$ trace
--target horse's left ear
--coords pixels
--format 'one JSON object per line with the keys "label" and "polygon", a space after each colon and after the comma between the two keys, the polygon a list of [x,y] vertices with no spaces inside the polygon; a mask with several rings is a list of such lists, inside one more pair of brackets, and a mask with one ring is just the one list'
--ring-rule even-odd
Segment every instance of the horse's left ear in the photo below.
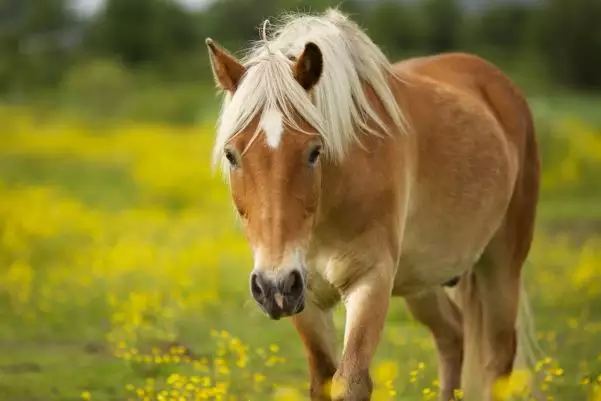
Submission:
{"label": "horse's left ear", "polygon": [[231,92],[235,91],[241,79],[245,72],[245,68],[237,59],[222,48],[211,38],[207,38],[205,41],[209,51],[209,55],[214,78],[218,87]]}
{"label": "horse's left ear", "polygon": [[308,42],[305,46],[302,54],[298,59],[294,68],[294,77],[304,89],[308,91],[316,85],[319,80],[323,70],[323,56],[321,51],[317,45],[312,42]]}

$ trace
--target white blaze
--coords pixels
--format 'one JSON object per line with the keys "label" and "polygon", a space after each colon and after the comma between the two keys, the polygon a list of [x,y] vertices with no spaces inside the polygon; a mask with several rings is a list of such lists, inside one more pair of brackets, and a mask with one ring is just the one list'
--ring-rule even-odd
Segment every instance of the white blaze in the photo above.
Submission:
{"label": "white blaze", "polygon": [[274,149],[278,147],[282,136],[284,127],[283,124],[283,118],[282,113],[278,110],[273,108],[266,111],[262,117],[260,124],[260,129],[264,131],[266,136],[266,141],[268,146]]}

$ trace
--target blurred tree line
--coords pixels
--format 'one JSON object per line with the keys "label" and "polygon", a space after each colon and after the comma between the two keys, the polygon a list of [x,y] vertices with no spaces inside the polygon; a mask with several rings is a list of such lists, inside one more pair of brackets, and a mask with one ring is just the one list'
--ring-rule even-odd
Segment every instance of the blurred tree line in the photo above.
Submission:
{"label": "blurred tree line", "polygon": [[[157,87],[158,81],[174,89],[181,85],[211,86],[204,38],[210,35],[235,53],[259,36],[257,28],[265,18],[273,17],[284,11],[318,11],[337,4],[359,22],[392,59],[448,51],[468,51],[477,53],[517,73],[532,68],[534,78],[544,77],[555,85],[582,90],[601,90],[601,0],[587,0],[479,1],[476,7],[469,7],[460,0],[347,0],[341,4],[332,0],[218,0],[200,11],[190,11],[177,2],[168,0],[106,0],[100,11],[91,18],[84,18],[75,14],[68,0],[1,0],[0,5],[0,96],[10,101],[28,99],[42,91],[54,91],[59,87],[66,98],[76,103],[83,99],[97,103],[96,107],[113,109],[133,86]],[[153,103],[153,98],[146,93],[140,102]],[[193,95],[181,92],[187,102]]]}

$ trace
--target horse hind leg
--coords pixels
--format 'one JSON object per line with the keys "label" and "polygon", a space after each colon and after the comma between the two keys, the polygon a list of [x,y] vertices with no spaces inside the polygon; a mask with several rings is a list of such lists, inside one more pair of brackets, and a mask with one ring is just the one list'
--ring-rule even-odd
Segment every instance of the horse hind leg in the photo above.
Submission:
{"label": "horse hind leg", "polygon": [[[454,291],[463,314],[464,346],[464,365],[462,373],[462,384],[466,400],[485,401],[495,400],[494,391],[495,384],[501,378],[509,376],[513,371],[518,349],[518,339],[522,340],[520,333],[525,333],[531,317],[526,315],[524,321],[518,322],[518,312],[523,301],[520,297],[522,288],[522,269],[529,253],[533,237],[535,219],[538,200],[539,176],[538,152],[532,124],[530,120],[521,169],[518,175],[512,198],[501,225],[485,249],[480,259],[472,269],[463,276]],[[529,353],[531,344],[526,341],[519,343],[520,351],[524,351],[527,356],[526,365],[531,370],[533,361]]]}
{"label": "horse hind leg", "polygon": [[456,289],[456,295],[463,314],[464,345],[464,368],[462,374],[462,384],[466,400],[485,401],[496,401],[494,393],[495,385],[499,379],[510,376],[514,368],[518,344],[518,316],[522,283],[521,272],[532,240],[530,228],[520,232],[505,225],[490,242],[479,261],[461,280]]}
{"label": "horse hind leg", "polygon": [[[466,340],[470,345],[466,351],[466,359],[470,360],[470,366],[465,366],[471,372],[464,372],[466,379],[464,385],[467,400],[472,400],[492,401],[496,399],[494,395],[494,387],[496,382],[503,377],[508,377],[512,372],[517,349],[516,325],[519,303],[520,278],[518,273],[510,271],[507,267],[497,264],[494,259],[485,257],[475,266],[470,282],[465,285],[473,287],[466,291],[470,294],[472,304],[464,308],[466,316]],[[475,385],[478,375],[480,379]],[[480,398],[471,398],[476,395]]]}
{"label": "horse hind leg", "polygon": [[440,401],[454,401],[456,392],[460,388],[463,345],[462,321],[460,311],[442,288],[437,288],[427,292],[404,298],[410,312],[414,318],[429,328],[433,335],[438,355],[438,366],[440,386]]}

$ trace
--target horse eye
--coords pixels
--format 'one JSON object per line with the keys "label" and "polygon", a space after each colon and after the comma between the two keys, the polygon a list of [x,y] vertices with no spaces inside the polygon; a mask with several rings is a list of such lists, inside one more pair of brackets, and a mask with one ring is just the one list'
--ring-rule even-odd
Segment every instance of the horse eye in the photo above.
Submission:
{"label": "horse eye", "polygon": [[316,146],[311,152],[309,155],[309,157],[308,161],[310,165],[315,165],[321,153],[321,146]]}
{"label": "horse eye", "polygon": [[234,154],[231,150],[227,149],[225,151],[225,156],[228,161],[232,167],[236,167],[237,166],[237,162],[236,158]]}

